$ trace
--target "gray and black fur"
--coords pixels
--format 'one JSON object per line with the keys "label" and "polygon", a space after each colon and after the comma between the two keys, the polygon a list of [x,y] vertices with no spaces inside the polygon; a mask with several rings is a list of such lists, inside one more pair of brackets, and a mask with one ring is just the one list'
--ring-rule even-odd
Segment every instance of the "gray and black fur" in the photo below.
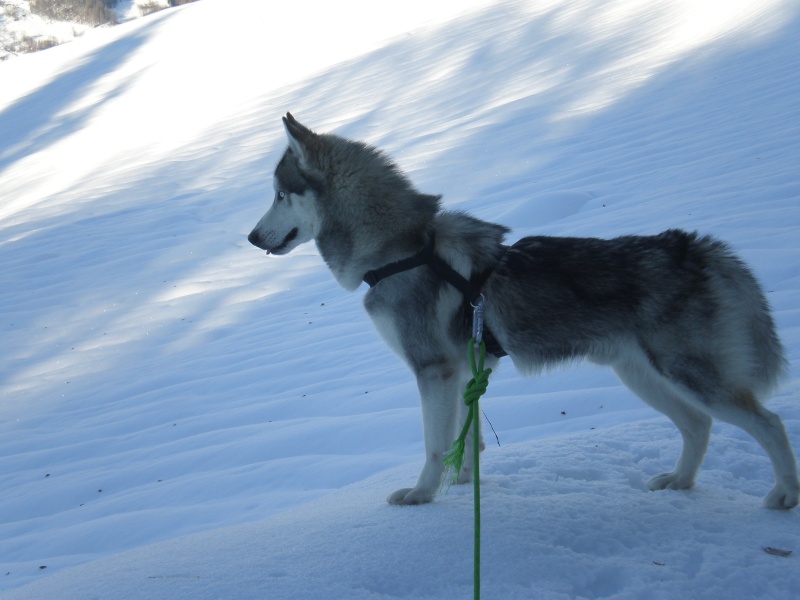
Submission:
{"label": "gray and black fur", "polygon": [[[755,277],[726,244],[711,237],[672,229],[656,236],[626,236],[610,240],[581,238],[527,237],[506,248],[503,243],[507,228],[440,207],[440,197],[418,193],[403,173],[380,150],[332,135],[313,133],[288,114],[284,119],[289,145],[274,173],[275,202],[248,237],[251,242],[269,253],[283,254],[312,238],[338,282],[349,291],[358,288],[365,273],[417,253],[435,232],[435,253],[466,279],[490,272],[482,291],[486,299],[486,323],[519,370],[530,375],[555,364],[584,358],[611,366],[631,390],[674,421],[684,439],[683,451],[674,471],[651,478],[650,490],[691,488],[708,445],[712,417],[736,424],[752,435],[770,455],[777,483],[764,502],[770,508],[793,508],[800,500],[800,486],[795,458],[781,419],[760,404],[776,387],[787,363],[766,300]],[[365,294],[364,304],[375,325],[389,345],[404,358],[416,376],[422,404],[426,462],[415,486],[394,491],[387,500],[398,505],[431,502],[443,475],[443,458],[464,419],[465,409],[459,397],[470,376],[463,353],[471,333],[465,321],[462,294],[424,265],[383,279]],[[470,450],[460,480],[471,480]],[[499,359],[490,356],[489,367]]]}

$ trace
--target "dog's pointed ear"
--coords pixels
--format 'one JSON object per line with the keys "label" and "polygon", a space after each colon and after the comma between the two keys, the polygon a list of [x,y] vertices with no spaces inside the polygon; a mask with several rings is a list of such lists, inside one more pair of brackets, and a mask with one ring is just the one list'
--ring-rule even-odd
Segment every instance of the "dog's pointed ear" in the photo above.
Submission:
{"label": "dog's pointed ear", "polygon": [[318,142],[318,135],[297,121],[289,112],[282,119],[287,135],[290,149],[297,156],[301,163],[307,165],[310,154]]}

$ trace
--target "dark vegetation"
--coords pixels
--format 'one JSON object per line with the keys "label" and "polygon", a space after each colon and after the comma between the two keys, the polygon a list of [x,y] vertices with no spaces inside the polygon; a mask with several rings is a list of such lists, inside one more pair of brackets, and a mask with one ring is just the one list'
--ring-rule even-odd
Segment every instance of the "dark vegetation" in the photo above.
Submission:
{"label": "dark vegetation", "polygon": [[111,9],[117,4],[118,0],[30,0],[30,9],[32,13],[55,20],[77,22],[93,26],[116,22],[114,13]]}

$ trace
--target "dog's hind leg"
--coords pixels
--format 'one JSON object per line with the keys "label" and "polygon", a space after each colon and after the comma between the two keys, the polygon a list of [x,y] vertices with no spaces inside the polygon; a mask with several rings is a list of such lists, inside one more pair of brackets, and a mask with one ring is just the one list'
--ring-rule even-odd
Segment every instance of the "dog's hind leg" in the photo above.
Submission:
{"label": "dog's hind leg", "polygon": [[691,406],[674,391],[666,380],[649,362],[645,357],[629,357],[612,365],[615,371],[623,382],[645,402],[671,419],[682,435],[683,445],[680,457],[673,471],[657,475],[648,482],[649,490],[678,489],[687,489],[692,487],[697,473],[705,455],[709,441],[712,420],[706,413]]}
{"label": "dog's hind leg", "polygon": [[[417,371],[417,382],[420,394],[426,455],[426,460],[415,487],[400,489],[390,494],[387,500],[390,504],[422,504],[432,501],[441,484],[442,477],[444,473],[444,456],[450,449],[453,442],[457,435],[458,418],[461,414],[459,392],[463,378],[457,370],[445,364],[432,364]],[[465,466],[472,463],[465,459]]]}
{"label": "dog's hind leg", "polygon": [[733,414],[721,414],[718,418],[739,426],[755,438],[768,454],[771,460],[776,480],[776,484],[763,501],[767,508],[780,509],[789,509],[797,506],[800,501],[800,483],[797,464],[784,424],[779,416],[761,406],[752,394],[747,392],[733,401],[756,405],[755,411],[737,409]]}
{"label": "dog's hind leg", "polygon": [[766,508],[779,509],[790,509],[800,504],[800,484],[796,459],[785,428],[781,419],[778,415],[764,408],[753,393],[748,390],[727,394],[723,393],[721,398],[701,399],[704,408],[714,417],[737,426],[751,435],[766,451],[771,461],[775,476],[776,484],[763,501]]}
{"label": "dog's hind leg", "polygon": [[[751,435],[766,451],[771,461],[777,483],[763,501],[766,507],[789,509],[800,503],[800,481],[798,477],[797,462],[784,426],[779,416],[763,407],[755,393],[748,389],[744,389],[741,383],[728,383],[735,378],[726,375],[713,360],[700,357],[674,356],[662,360],[665,370],[676,388],[689,403],[713,417],[737,426]],[[741,374],[737,373],[740,382]]]}

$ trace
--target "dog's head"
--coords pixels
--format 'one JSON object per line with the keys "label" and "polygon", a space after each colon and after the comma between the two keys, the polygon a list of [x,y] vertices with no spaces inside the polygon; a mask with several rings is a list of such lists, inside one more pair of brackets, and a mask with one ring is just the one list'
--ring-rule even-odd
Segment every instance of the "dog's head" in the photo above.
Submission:
{"label": "dog's head", "polygon": [[320,173],[313,164],[313,159],[320,145],[320,137],[297,121],[291,114],[287,114],[282,120],[288,137],[289,145],[275,170],[273,181],[275,193],[273,203],[248,236],[250,242],[270,254],[281,255],[289,252],[299,245],[315,238],[318,234],[321,220],[319,209],[319,198],[323,191],[323,180]]}

